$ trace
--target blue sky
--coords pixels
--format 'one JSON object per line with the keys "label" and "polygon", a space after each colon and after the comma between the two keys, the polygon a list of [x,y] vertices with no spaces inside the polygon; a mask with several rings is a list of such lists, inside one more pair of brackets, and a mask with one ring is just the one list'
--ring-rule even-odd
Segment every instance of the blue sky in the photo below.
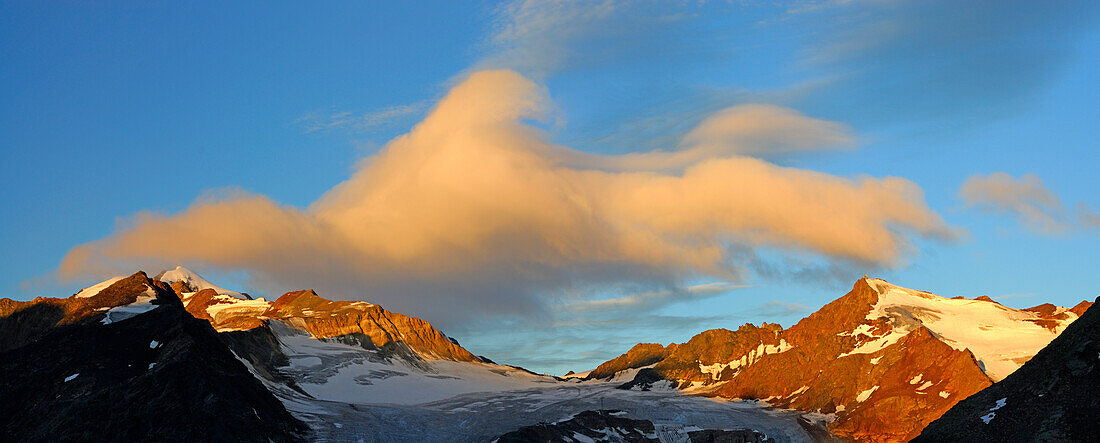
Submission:
{"label": "blue sky", "polygon": [[[921,189],[927,208],[958,234],[949,240],[921,232],[921,225],[893,226],[908,246],[893,260],[854,261],[841,253],[783,236],[766,242],[747,241],[733,228],[707,240],[732,238],[725,264],[735,275],[677,261],[672,272],[628,255],[578,266],[556,265],[517,253],[506,263],[490,260],[470,278],[425,278],[421,268],[371,262],[398,275],[384,281],[281,272],[295,262],[228,258],[209,251],[152,253],[133,246],[99,251],[121,268],[157,272],[166,263],[183,261],[212,280],[271,297],[304,286],[328,289],[330,298],[365,298],[438,324],[475,353],[544,371],[584,370],[640,341],[679,342],[705,329],[768,321],[789,325],[841,294],[863,273],[946,296],[990,296],[1010,306],[1068,305],[1100,296],[1100,242],[1098,189],[1100,36],[1097,6],[1074,2],[854,2],[677,5],[619,2],[560,5],[535,3],[297,4],[146,3],[97,5],[8,2],[0,6],[0,119],[1,295],[18,299],[68,295],[118,269],[83,268],[79,274],[58,276],[60,263],[78,244],[124,238],[144,210],[171,218],[192,206],[244,192],[308,213],[317,201],[353,198],[330,192],[336,185],[367,174],[361,165],[435,111],[437,102],[478,72],[507,68],[541,89],[546,104],[541,117],[522,121],[543,131],[543,140],[579,152],[608,156],[685,149],[684,135],[727,108],[753,103],[775,106],[808,118],[841,125],[852,140],[841,148],[752,153],[772,165],[848,179],[902,177]],[[311,264],[349,258],[311,250],[300,257]],[[502,251],[476,244],[467,253]],[[618,298],[614,308],[589,302]],[[446,315],[465,305],[470,315]],[[977,192],[960,197],[965,182]]]}

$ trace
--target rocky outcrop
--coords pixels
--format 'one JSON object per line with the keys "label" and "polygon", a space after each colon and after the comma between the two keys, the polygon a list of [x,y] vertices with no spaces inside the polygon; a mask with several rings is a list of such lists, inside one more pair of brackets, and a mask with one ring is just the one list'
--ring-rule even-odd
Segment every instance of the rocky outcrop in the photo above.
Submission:
{"label": "rocky outcrop", "polygon": [[[158,284],[139,272],[88,298],[40,299],[27,303],[2,302],[4,311],[0,313],[0,341],[5,347],[0,355],[0,433],[6,441],[293,441],[301,438],[306,426],[291,416],[280,402],[257,380],[220,339],[208,322],[191,317],[168,285]],[[151,296],[151,307],[131,316],[116,316],[114,321],[101,322],[108,317],[103,308],[121,308]],[[12,335],[13,330],[34,331]]]}
{"label": "rocky outcrop", "polygon": [[1080,318],[1068,326],[1063,333],[1016,371],[1001,381],[961,401],[925,428],[914,442],[969,441],[1093,441],[1100,432],[1100,351],[1100,309],[1092,305]]}
{"label": "rocky outcrop", "polygon": [[[665,359],[671,350],[659,344],[651,343],[639,343],[632,348],[626,353],[600,365],[589,373],[586,379],[604,379],[614,376],[616,373],[630,369],[640,368],[654,364]],[[670,345],[670,349],[676,346]]]}
{"label": "rocky outcrop", "polygon": [[424,320],[388,311],[379,306],[364,302],[332,301],[320,297],[312,290],[286,293],[273,303],[264,316],[283,320],[287,324],[308,332],[316,338],[329,338],[352,334],[362,334],[368,336],[375,347],[384,348],[392,343],[403,344],[422,356],[431,359],[477,362],[478,358]]}
{"label": "rocky outcrop", "polygon": [[713,429],[688,431],[688,438],[691,443],[767,443],[774,442],[774,439],[767,438],[764,434],[748,429],[723,430]]}
{"label": "rocky outcrop", "polygon": [[[828,430],[836,436],[863,441],[894,441],[910,439],[959,401],[991,385],[993,381],[975,354],[957,339],[955,320],[939,321],[973,311],[1015,327],[1034,338],[1014,351],[1017,360],[1024,360],[1046,343],[1035,344],[1034,337],[1053,336],[1078,316],[1074,310],[1044,304],[1028,310],[1014,310],[986,300],[946,299],[927,292],[904,289],[865,277],[854,284],[851,291],[786,330],[775,324],[745,325],[734,331],[721,329],[705,331],[682,345],[640,345],[594,370],[602,378],[627,368],[653,367],[639,371],[634,380],[621,386],[625,389],[646,389],[662,382],[708,396],[761,399],[776,406],[836,415]],[[1014,330],[1008,330],[1001,339],[1012,342]],[[1009,362],[989,360],[1001,369]]]}
{"label": "rocky outcrop", "polygon": [[[627,418],[624,412],[616,410],[588,410],[575,415],[568,420],[550,424],[542,423],[524,427],[500,436],[492,441],[500,443],[598,441],[633,442],[655,443],[662,441],[652,421]],[[694,430],[685,429],[676,431],[682,439],[685,435],[688,441],[695,443],[735,442],[740,443],[766,443],[775,442],[763,434],[750,429],[722,430],[713,429],[705,430]]]}

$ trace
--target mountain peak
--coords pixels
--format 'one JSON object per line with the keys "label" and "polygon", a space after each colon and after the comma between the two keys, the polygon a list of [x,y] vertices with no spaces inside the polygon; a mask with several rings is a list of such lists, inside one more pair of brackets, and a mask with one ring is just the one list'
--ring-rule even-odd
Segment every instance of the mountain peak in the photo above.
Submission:
{"label": "mountain peak", "polygon": [[185,285],[186,292],[197,292],[206,289],[213,289],[217,294],[226,295],[239,299],[248,300],[253,299],[246,294],[235,291],[231,291],[216,285],[210,282],[191,270],[181,265],[177,265],[174,269],[163,270],[153,278],[169,284],[180,282]]}

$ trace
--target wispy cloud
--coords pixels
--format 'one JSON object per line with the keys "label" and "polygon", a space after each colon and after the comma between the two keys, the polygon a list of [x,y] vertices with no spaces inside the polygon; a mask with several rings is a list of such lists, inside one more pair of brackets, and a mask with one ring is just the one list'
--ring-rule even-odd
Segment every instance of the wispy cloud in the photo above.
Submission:
{"label": "wispy cloud", "polygon": [[566,303],[561,307],[566,312],[581,312],[627,310],[633,312],[642,312],[651,311],[669,304],[700,300],[717,296],[738,289],[746,288],[747,285],[734,284],[726,282],[713,282],[679,288],[640,292],[613,298],[603,298]]}
{"label": "wispy cloud", "polygon": [[853,0],[812,2],[791,9],[782,19],[785,25],[797,25],[813,38],[802,50],[802,65],[813,71],[823,71],[842,80],[816,94],[815,100],[826,100],[839,108],[861,109],[861,120],[909,124],[924,120],[949,120],[955,125],[994,118],[1026,108],[1027,100],[1043,89],[1074,55],[1076,41],[1095,25],[1100,4],[1090,1],[1045,2],[982,0],[961,2],[948,0],[902,1]]}
{"label": "wispy cloud", "polygon": [[1041,179],[1033,174],[1025,174],[1018,178],[1003,172],[997,172],[987,175],[973,175],[960,187],[959,196],[967,206],[988,213],[1012,216],[1027,228],[1046,235],[1060,235],[1076,228],[1097,228],[1097,215],[1091,212],[1085,204],[1078,204],[1077,224],[1071,217],[1059,198],[1052,192],[1047,189]]}
{"label": "wispy cloud", "polygon": [[1084,227],[1096,229],[1100,229],[1100,213],[1092,211],[1090,207],[1084,203],[1080,203],[1077,207],[1079,222]]}
{"label": "wispy cloud", "polygon": [[539,0],[519,0],[504,3],[494,11],[489,35],[484,45],[485,55],[473,70],[504,69],[514,70],[529,77],[540,79],[567,69],[598,66],[642,57],[659,58],[663,54],[682,53],[687,46],[669,43],[677,41],[676,26],[686,24],[691,17],[692,8],[685,4],[623,0],[544,1]]}
{"label": "wispy cloud", "polygon": [[771,301],[762,304],[758,311],[761,316],[768,317],[785,317],[793,315],[802,314],[810,312],[811,308],[801,304],[778,301]]}
{"label": "wispy cloud", "polygon": [[305,114],[294,122],[303,127],[304,132],[308,133],[322,131],[344,130],[354,132],[362,132],[387,126],[422,113],[427,109],[429,103],[425,101],[411,104],[391,106],[366,113],[357,113],[349,111],[327,112],[315,111]]}

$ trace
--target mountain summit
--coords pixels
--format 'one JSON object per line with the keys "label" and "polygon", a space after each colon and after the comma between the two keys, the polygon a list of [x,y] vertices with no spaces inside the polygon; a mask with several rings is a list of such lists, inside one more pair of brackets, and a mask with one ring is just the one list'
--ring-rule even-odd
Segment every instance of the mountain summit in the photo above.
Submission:
{"label": "mountain summit", "polygon": [[154,279],[170,284],[178,284],[179,289],[177,293],[193,292],[197,292],[205,289],[209,289],[220,295],[225,295],[240,299],[249,300],[253,298],[243,293],[228,290],[213,284],[189,269],[182,266],[177,266],[177,268],[165,270],[155,276]]}

